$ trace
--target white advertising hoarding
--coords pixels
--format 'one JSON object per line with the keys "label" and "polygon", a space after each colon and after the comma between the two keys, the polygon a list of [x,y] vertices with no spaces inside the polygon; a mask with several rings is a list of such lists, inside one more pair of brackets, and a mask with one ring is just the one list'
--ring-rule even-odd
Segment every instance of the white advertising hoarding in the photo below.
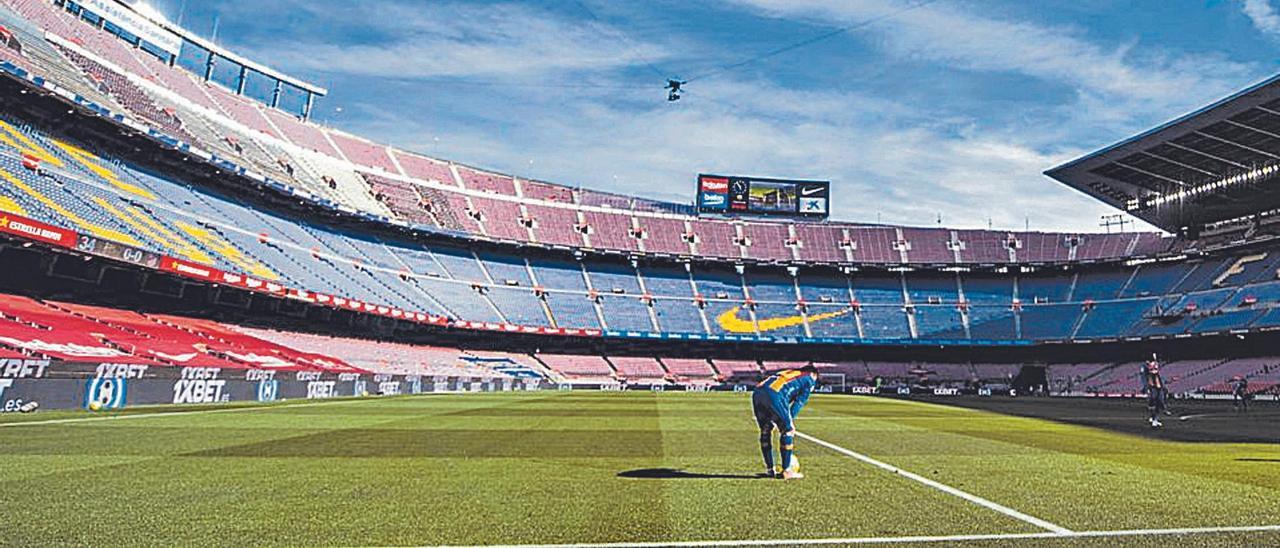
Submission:
{"label": "white advertising hoarding", "polygon": [[115,0],[77,0],[81,6],[142,39],[155,45],[174,55],[179,54],[182,46],[182,38],[152,22],[128,6]]}

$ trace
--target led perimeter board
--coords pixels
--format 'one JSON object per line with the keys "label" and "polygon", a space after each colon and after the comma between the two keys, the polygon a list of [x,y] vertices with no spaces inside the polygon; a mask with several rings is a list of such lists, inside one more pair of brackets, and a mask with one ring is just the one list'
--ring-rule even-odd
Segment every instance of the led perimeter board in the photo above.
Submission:
{"label": "led perimeter board", "polygon": [[830,194],[830,181],[816,181],[793,180],[702,174],[698,175],[697,202],[699,212],[724,215],[754,215],[817,218],[825,218],[829,216]]}

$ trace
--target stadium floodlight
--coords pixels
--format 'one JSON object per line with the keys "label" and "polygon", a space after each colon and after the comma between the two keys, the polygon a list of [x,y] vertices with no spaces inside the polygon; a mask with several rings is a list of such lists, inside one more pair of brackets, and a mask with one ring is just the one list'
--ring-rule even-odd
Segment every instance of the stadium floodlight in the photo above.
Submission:
{"label": "stadium floodlight", "polygon": [[1174,201],[1182,201],[1189,197],[1193,198],[1204,193],[1214,192],[1227,187],[1256,182],[1262,179],[1268,178],[1280,172],[1280,165],[1272,164],[1266,166],[1258,167],[1249,171],[1222,178],[1212,182],[1190,187],[1186,187],[1172,193],[1158,195],[1141,200],[1135,199],[1127,202],[1126,209],[1132,210],[1162,205]]}

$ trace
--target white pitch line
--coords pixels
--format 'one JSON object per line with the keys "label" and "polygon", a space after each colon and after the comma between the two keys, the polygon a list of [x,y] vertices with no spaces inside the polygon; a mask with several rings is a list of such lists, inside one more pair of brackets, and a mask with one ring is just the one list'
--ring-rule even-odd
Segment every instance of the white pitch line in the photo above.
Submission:
{"label": "white pitch line", "polygon": [[1059,535],[1072,533],[1071,530],[980,497],[872,458],[803,433],[797,433],[798,436],[832,450],[863,462],[949,494]]}
{"label": "white pitch line", "polygon": [[307,407],[323,405],[346,404],[358,403],[377,400],[372,399],[346,399],[339,401],[317,401],[306,403],[273,406],[269,405],[195,410],[185,411],[146,413],[92,417],[86,417],[44,420],[40,421],[21,421],[0,423],[0,428],[11,427],[106,421],[147,418],[224,413]]}
{"label": "white pitch line", "polygon": [[1203,414],[1198,414],[1186,415],[1178,416],[1179,420],[1183,420],[1183,421],[1195,418],[1201,418],[1214,416],[1221,415],[1217,413],[1205,413]]}
{"label": "white pitch line", "polygon": [[747,546],[841,545],[872,544],[947,543],[979,541],[1078,538],[1111,538],[1165,536],[1206,535],[1239,533],[1280,532],[1280,525],[1240,526],[1186,528],[1150,529],[1055,532],[926,536],[872,537],[794,539],[694,541],[593,543],[484,545],[489,548],[655,548],[668,547],[683,548]]}

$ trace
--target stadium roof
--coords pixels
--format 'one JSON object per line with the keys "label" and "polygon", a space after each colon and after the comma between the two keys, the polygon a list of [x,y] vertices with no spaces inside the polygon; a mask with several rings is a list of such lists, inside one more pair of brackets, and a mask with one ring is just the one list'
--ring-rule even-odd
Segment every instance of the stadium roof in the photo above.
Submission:
{"label": "stadium roof", "polygon": [[1116,144],[1047,171],[1046,175],[1171,232],[1244,217],[1280,207],[1280,143],[1280,76],[1276,76],[1204,108]]}
{"label": "stadium roof", "polygon": [[109,20],[116,19],[116,23],[126,22],[116,18],[124,12],[108,10],[111,6],[117,5],[150,24],[155,25],[229,61],[319,96],[328,95],[327,89],[250,60],[217,44],[212,40],[205,39],[194,32],[164,18],[152,8],[147,8],[148,3],[129,0],[115,0],[113,4],[94,2],[81,7]]}

